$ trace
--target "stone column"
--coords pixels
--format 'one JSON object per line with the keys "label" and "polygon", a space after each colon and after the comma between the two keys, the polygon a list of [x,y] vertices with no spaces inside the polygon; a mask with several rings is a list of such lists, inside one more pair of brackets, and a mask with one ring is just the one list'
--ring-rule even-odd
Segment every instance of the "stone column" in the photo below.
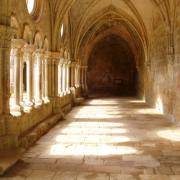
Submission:
{"label": "stone column", "polygon": [[58,74],[59,76],[58,70],[59,62],[59,58],[57,59],[55,59],[55,96],[58,96]]}
{"label": "stone column", "polygon": [[28,106],[32,106],[33,104],[33,74],[34,76],[33,69],[33,65],[34,57],[33,59],[34,46],[28,45],[23,49],[24,55],[24,57],[27,64],[27,75],[26,73],[27,79],[27,104]]}
{"label": "stone column", "polygon": [[175,56],[174,69],[174,80],[175,86],[174,84],[175,94],[175,100],[174,115],[175,120],[179,126],[180,122],[180,95],[179,91],[180,85],[180,54],[177,53]]}
{"label": "stone column", "polygon": [[52,70],[52,58],[50,53],[50,56],[48,60],[48,96],[51,97],[52,95],[52,75],[53,77]]}
{"label": "stone column", "polygon": [[14,102],[13,107],[10,107],[11,109],[16,111],[20,111],[20,82],[19,84],[20,80],[19,82],[20,76],[20,54],[21,52],[20,51],[22,50],[18,49],[14,49],[13,47],[13,52],[12,56],[13,54],[14,66],[13,70],[14,82]]}
{"label": "stone column", "polygon": [[43,55],[43,58],[41,62],[41,69],[42,67],[41,72],[41,96],[43,101],[44,101],[45,93],[45,60]]}
{"label": "stone column", "polygon": [[80,65],[77,66],[78,78],[78,86],[79,88],[81,84],[80,83]]}
{"label": "stone column", "polygon": [[75,75],[74,71],[75,67],[74,69],[74,63],[72,61],[71,66],[71,87],[74,87],[75,85]]}
{"label": "stone column", "polygon": [[9,114],[10,112],[9,99],[10,101],[10,60],[11,42],[11,38],[12,38],[14,34],[14,30],[10,27],[11,20],[12,6],[12,1],[6,0],[0,0],[0,114]]}
{"label": "stone column", "polygon": [[23,82],[23,74],[24,62],[24,58],[22,53],[20,56],[20,80],[19,78],[20,84],[20,104],[23,106],[24,105],[23,100],[24,89]]}
{"label": "stone column", "polygon": [[66,66],[65,62],[63,62],[62,69],[62,87],[63,95],[66,95]]}
{"label": "stone column", "polygon": [[63,63],[62,61],[64,60],[61,58],[59,62],[59,69],[58,73],[59,71],[58,76],[58,90],[59,96],[63,96],[63,90],[62,79],[63,75],[62,77],[63,69],[62,71],[63,66],[62,62]]}
{"label": "stone column", "polygon": [[70,65],[70,61],[67,61],[66,66],[66,91],[68,95],[70,93],[70,89],[69,80],[70,76],[68,75],[70,75],[69,71]]}
{"label": "stone column", "polygon": [[79,87],[78,84],[78,66],[79,65],[75,64],[75,87],[78,88]]}
{"label": "stone column", "polygon": [[48,72],[49,66],[49,59],[50,55],[49,52],[47,52],[45,53],[44,62],[44,99],[45,103],[48,102],[49,102],[49,95],[48,91],[49,81],[49,75],[48,77],[49,70]]}
{"label": "stone column", "polygon": [[41,85],[42,75],[42,62],[43,54],[43,50],[36,50],[35,55],[35,65],[34,63],[35,67],[35,75],[34,79],[35,87],[35,104],[39,106],[40,105],[42,104],[42,95],[41,91],[42,91]]}
{"label": "stone column", "polygon": [[84,68],[85,67],[81,66],[81,84],[83,90],[84,88]]}
{"label": "stone column", "polygon": [[60,58],[60,53],[58,52],[54,52],[50,53],[53,55],[51,55],[52,61],[52,80],[51,78],[52,84],[51,83],[52,88],[52,95],[53,97],[58,96],[58,65]]}
{"label": "stone column", "polygon": [[21,50],[25,44],[25,42],[24,41],[19,39],[20,40],[13,39],[12,42],[13,53],[12,56],[13,54],[14,66],[13,70],[14,76],[14,102],[13,107],[11,107],[12,110],[19,111],[21,110],[20,105],[20,80],[19,82],[20,76],[20,63],[22,51]]}
{"label": "stone column", "polygon": [[88,67],[86,65],[84,71],[85,71],[84,76],[84,82],[85,86],[84,84],[85,88],[86,93],[88,89],[87,82],[87,71]]}
{"label": "stone column", "polygon": [[52,72],[51,77],[51,96],[54,97],[55,93],[54,89],[55,91],[55,89],[54,85],[55,87],[54,81],[55,83],[54,77],[55,79],[55,61],[53,56],[52,55],[51,64],[51,74]]}

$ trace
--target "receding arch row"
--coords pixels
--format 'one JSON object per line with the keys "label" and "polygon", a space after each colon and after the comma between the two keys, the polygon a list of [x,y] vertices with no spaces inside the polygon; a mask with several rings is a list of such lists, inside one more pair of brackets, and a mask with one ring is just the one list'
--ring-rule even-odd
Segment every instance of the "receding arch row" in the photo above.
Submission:
{"label": "receding arch row", "polygon": [[[131,22],[124,18],[120,15],[111,11],[112,12],[104,12],[104,13],[101,17],[97,18],[95,17],[91,19],[91,26],[80,33],[79,37],[77,38],[75,52],[75,59],[80,59],[87,63],[87,57],[95,42],[102,37],[112,33],[116,34],[129,42],[130,45],[135,54],[140,55],[138,54],[145,56],[143,57],[144,61],[145,61],[147,54],[148,42],[143,37],[141,31],[139,34],[140,28],[136,28]],[[138,60],[142,57],[137,57],[137,60],[138,64],[142,62],[138,62]],[[80,56],[85,54],[86,58]],[[135,53],[135,50],[136,52],[138,51],[142,53]],[[87,53],[82,53],[82,52],[86,52]]]}
{"label": "receding arch row", "polygon": [[32,29],[28,23],[23,23],[25,24],[21,25],[15,16],[16,15],[12,15],[11,18],[11,26],[13,29],[14,34],[13,37],[15,39],[23,39],[27,44],[31,45],[35,45],[36,48],[40,49],[44,49],[45,51],[49,51],[50,47],[49,40],[47,36],[45,34],[44,38],[43,36],[38,30],[34,31]]}

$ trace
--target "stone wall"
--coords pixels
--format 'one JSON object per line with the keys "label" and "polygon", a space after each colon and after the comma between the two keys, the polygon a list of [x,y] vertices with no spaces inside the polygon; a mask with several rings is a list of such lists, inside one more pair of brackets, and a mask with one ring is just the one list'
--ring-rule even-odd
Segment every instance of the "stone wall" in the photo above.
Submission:
{"label": "stone wall", "polygon": [[178,57],[178,50],[174,48],[174,39],[178,39],[177,33],[171,33],[171,28],[163,18],[159,11],[154,10],[154,15],[151,22],[151,32],[149,36],[150,42],[149,55],[149,59],[147,68],[147,82],[145,79],[146,98],[148,103],[153,106],[157,108],[160,112],[166,115],[170,120],[175,121],[179,120],[178,114],[179,110],[177,110],[179,101],[179,69],[180,71],[177,61]]}

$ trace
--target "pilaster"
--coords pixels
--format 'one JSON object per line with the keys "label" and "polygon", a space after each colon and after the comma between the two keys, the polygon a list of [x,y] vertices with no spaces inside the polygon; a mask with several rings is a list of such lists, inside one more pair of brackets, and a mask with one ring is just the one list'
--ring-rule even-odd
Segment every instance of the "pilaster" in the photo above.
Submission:
{"label": "pilaster", "polygon": [[12,28],[8,26],[0,25],[0,113],[5,114],[9,114],[10,112],[9,104],[10,96],[10,59],[11,41],[11,37],[12,39],[13,32]]}

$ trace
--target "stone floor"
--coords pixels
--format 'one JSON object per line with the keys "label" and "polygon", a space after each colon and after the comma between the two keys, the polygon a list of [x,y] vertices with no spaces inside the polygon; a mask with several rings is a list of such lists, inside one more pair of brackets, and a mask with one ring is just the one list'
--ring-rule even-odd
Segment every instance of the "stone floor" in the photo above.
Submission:
{"label": "stone floor", "polygon": [[155,110],[148,107],[145,103],[134,98],[106,98],[102,99],[91,99],[85,102],[83,106],[76,107],[67,115],[65,120],[62,121],[47,134],[40,139],[22,158],[19,162],[2,177],[0,179],[6,180],[10,179],[17,180],[105,180],[180,180],[180,128],[175,127]]}

